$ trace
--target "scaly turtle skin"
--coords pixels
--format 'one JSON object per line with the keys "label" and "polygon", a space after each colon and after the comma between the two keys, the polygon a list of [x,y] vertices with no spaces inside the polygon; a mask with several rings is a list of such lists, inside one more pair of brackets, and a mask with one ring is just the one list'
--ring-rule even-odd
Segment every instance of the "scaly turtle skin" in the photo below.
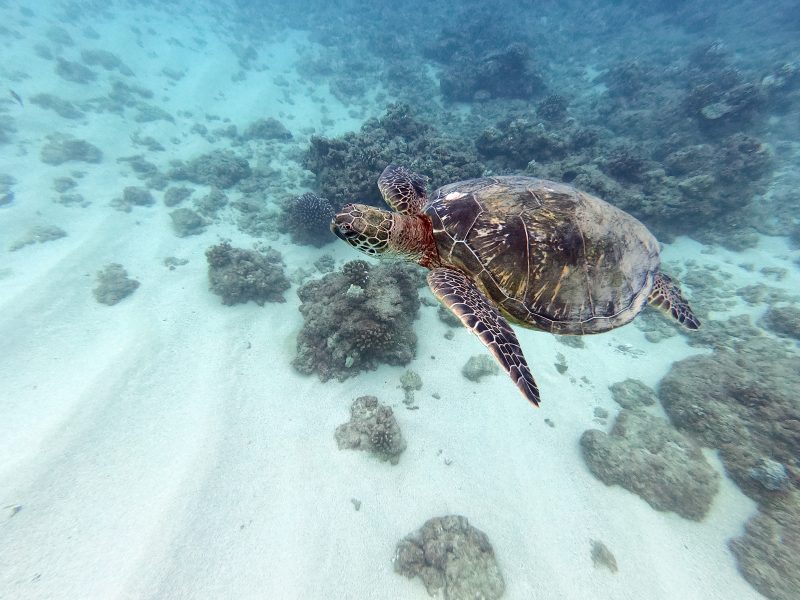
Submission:
{"label": "scaly turtle skin", "polygon": [[660,271],[659,243],[637,219],[596,197],[563,184],[524,176],[491,177],[453,183],[437,190],[428,199],[422,178],[402,166],[388,165],[378,182],[382,195],[394,213],[363,205],[346,204],[330,225],[337,236],[370,255],[397,254],[431,269],[427,279],[434,294],[486,345],[526,398],[538,406],[539,393],[510,323],[560,334],[589,334],[602,332],[629,323],[649,302],[691,330],[700,326],[676,283]]}

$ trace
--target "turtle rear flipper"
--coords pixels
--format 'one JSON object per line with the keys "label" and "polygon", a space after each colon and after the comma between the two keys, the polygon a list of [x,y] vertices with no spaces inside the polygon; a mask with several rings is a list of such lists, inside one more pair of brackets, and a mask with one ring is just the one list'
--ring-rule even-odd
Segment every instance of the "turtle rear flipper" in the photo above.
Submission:
{"label": "turtle rear flipper", "polygon": [[516,336],[507,321],[499,312],[482,294],[472,280],[458,270],[441,267],[432,270],[427,277],[428,284],[437,298],[461,320],[462,324],[475,334],[490,351],[506,373],[510,376],[520,391],[533,405],[538,406],[540,399],[538,388],[532,376]]}
{"label": "turtle rear flipper", "polygon": [[402,165],[390,164],[384,170],[378,180],[378,187],[387,205],[397,212],[408,215],[420,214],[427,201],[425,183],[422,177]]}
{"label": "turtle rear flipper", "polygon": [[669,315],[685,327],[692,330],[697,330],[700,326],[700,321],[695,316],[688,303],[683,297],[679,286],[668,276],[662,272],[658,272],[655,277],[653,288],[648,298],[648,302],[656,308]]}

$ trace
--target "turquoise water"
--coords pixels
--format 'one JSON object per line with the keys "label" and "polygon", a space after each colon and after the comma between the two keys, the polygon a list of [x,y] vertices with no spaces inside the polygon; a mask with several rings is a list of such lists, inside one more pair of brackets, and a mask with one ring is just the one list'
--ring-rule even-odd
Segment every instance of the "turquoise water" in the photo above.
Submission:
{"label": "turquoise water", "polygon": [[[800,232],[797,164],[800,151],[800,12],[795,3],[575,2],[545,3],[220,3],[50,2],[32,6],[0,0],[0,487],[0,598],[545,598],[799,598],[800,590],[799,400]],[[332,234],[330,223],[351,202],[386,211],[386,200],[406,217],[375,212],[392,227],[368,240],[388,261],[361,253]],[[671,276],[702,326],[694,331],[644,302],[658,273]],[[525,402],[501,357],[527,363],[542,405]],[[508,194],[489,192],[509,175],[529,177],[530,194],[507,215]],[[590,219],[566,208],[581,192],[603,199],[629,216],[600,208]],[[598,335],[557,335],[549,331],[585,329],[614,313],[620,326]],[[435,267],[453,289],[429,289],[426,267]],[[377,180],[390,163],[407,168],[388,187]],[[517,324],[526,305],[536,327]]]}

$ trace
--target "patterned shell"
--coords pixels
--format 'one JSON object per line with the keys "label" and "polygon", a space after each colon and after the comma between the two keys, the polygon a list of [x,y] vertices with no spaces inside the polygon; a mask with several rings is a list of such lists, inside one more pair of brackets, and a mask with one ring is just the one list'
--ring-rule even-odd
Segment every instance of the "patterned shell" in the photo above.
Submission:
{"label": "patterned shell", "polygon": [[511,176],[478,179],[450,184],[434,191],[424,211],[431,219],[440,257],[443,263],[466,272],[510,320],[527,327],[568,334],[598,333],[627,323],[639,313],[645,304],[660,264],[658,242],[643,224],[630,215],[595,197],[566,185],[531,177]]}

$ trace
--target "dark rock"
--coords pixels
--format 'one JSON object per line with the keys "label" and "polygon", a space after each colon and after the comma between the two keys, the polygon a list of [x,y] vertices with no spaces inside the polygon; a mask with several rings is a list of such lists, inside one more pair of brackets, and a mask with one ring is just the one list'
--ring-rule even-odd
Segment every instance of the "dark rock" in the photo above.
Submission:
{"label": "dark rock", "polygon": [[101,162],[102,158],[102,153],[99,148],[84,140],[72,138],[71,136],[67,136],[56,134],[49,136],[48,141],[41,150],[41,158],[42,162],[52,165],[59,165],[65,162],[72,161],[80,162],[97,163]]}
{"label": "dark rock", "polygon": [[595,568],[604,567],[613,573],[617,573],[618,569],[616,560],[613,554],[604,543],[598,540],[591,540],[591,556],[593,564]]}
{"label": "dark rock", "polygon": [[136,280],[129,278],[127,272],[120,264],[114,263],[110,263],[97,273],[97,281],[98,285],[94,288],[93,293],[97,301],[104,304],[113,305],[130,295],[139,287],[140,283]]}
{"label": "dark rock", "polygon": [[335,436],[339,449],[358,449],[368,451],[383,461],[388,461],[394,465],[398,464],[400,455],[406,448],[406,443],[390,407],[380,404],[375,396],[363,396],[356,399],[351,406],[351,417],[349,422],[338,426],[335,432]]}
{"label": "dark rock", "polygon": [[437,596],[440,592],[445,600],[494,600],[500,598],[505,590],[505,584],[494,555],[493,549],[485,533],[470,525],[465,516],[449,515],[428,520],[421,529],[407,536],[398,543],[393,561],[395,571],[409,578],[420,576],[430,596]]}
{"label": "dark rock", "polygon": [[73,103],[52,94],[37,94],[29,98],[30,102],[45,109],[53,110],[62,117],[69,119],[78,119],[83,117],[84,113],[76,107]]}
{"label": "dark rock", "polygon": [[53,188],[56,192],[63,193],[71,190],[77,187],[77,182],[70,177],[58,177],[53,180]]}
{"label": "dark rock", "polygon": [[81,51],[81,58],[84,64],[91,66],[100,66],[108,71],[116,70],[121,74],[127,76],[133,76],[133,71],[123,63],[121,59],[112,53],[108,51],[100,49],[91,49]]}
{"label": "dark rock", "polygon": [[168,187],[164,194],[164,204],[169,207],[175,206],[183,202],[186,198],[190,197],[193,191],[192,189],[184,187]]}
{"label": "dark rock", "polygon": [[123,191],[123,201],[130,206],[148,206],[153,204],[156,202],[148,189],[142,187],[132,186],[126,186]]}
{"label": "dark rock", "polygon": [[46,37],[55,44],[65,46],[70,46],[74,45],[74,41],[68,32],[63,27],[53,26],[46,31]]}
{"label": "dark rock", "polygon": [[699,447],[693,440],[674,429],[664,420],[642,412],[623,410],[618,415],[610,434],[594,429],[585,431],[580,440],[584,458],[591,472],[607,485],[619,485],[640,496],[657,510],[673,511],[686,518],[699,521],[706,515],[719,486],[719,476],[706,461]]}
{"label": "dark rock", "polygon": [[179,208],[169,213],[173,228],[179,237],[186,237],[190,235],[196,235],[202,233],[205,229],[208,223],[204,218],[194,211],[188,208]]}
{"label": "dark rock", "polygon": [[87,84],[93,82],[97,76],[93,71],[80,63],[66,60],[62,58],[57,58],[57,65],[55,70],[58,75],[64,79],[71,82],[81,84]]}

